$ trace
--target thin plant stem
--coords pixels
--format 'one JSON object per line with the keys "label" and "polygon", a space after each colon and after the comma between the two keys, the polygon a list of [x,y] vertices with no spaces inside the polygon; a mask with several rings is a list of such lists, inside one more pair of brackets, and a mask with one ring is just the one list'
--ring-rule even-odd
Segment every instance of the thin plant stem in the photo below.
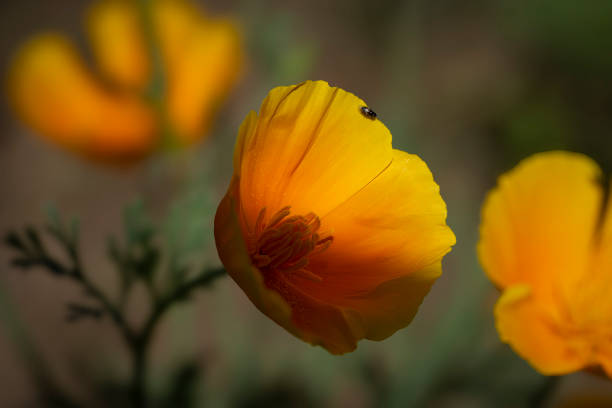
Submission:
{"label": "thin plant stem", "polygon": [[224,276],[226,273],[224,268],[221,267],[216,269],[206,270],[198,276],[180,285],[169,294],[156,301],[154,305],[153,310],[145,322],[141,330],[136,333],[130,344],[133,360],[133,373],[131,385],[131,396],[134,407],[141,408],[147,406],[146,395],[146,386],[147,360],[150,344],[156,327],[160,320],[171,307],[187,297],[197,288],[205,287],[209,285],[218,278]]}
{"label": "thin plant stem", "polygon": [[[127,293],[120,293],[117,303],[113,301],[84,273],[78,253],[76,235],[71,237],[59,226],[48,229],[68,253],[71,262],[67,265],[59,261],[50,254],[36,231],[32,228],[26,229],[25,238],[13,232],[9,233],[5,240],[8,245],[20,253],[13,261],[13,265],[26,269],[36,266],[46,268],[52,275],[70,278],[83,288],[86,294],[98,303],[100,308],[99,313],[87,314],[82,310],[92,310],[87,307],[79,309],[81,316],[91,316],[108,315],[121,334],[129,351],[132,361],[132,374],[129,386],[129,396],[134,408],[143,408],[148,406],[146,387],[148,366],[148,353],[152,339],[159,322],[173,306],[188,298],[195,290],[208,286],[218,278],[226,274],[225,269],[221,267],[210,269],[206,268],[191,279],[187,279],[165,292],[160,292],[150,283],[145,285],[153,307],[140,327],[134,328],[126,319],[123,306]],[[48,394],[54,398],[60,394]]]}
{"label": "thin plant stem", "polygon": [[[143,408],[148,406],[147,389],[148,356],[151,343],[159,322],[173,306],[185,300],[198,289],[209,286],[218,278],[226,274],[224,267],[205,268],[189,279],[181,274],[181,279],[169,287],[161,290],[154,285],[152,275],[158,264],[160,251],[151,247],[151,227],[146,223],[139,226],[135,219],[126,222],[126,249],[120,249],[113,240],[109,240],[109,253],[120,275],[123,279],[117,299],[112,299],[90,279],[83,268],[79,252],[77,222],[73,220],[71,229],[67,229],[56,212],[50,212],[50,222],[46,230],[65,251],[68,256],[68,262],[64,262],[51,254],[37,230],[32,227],[26,227],[22,235],[12,230],[5,237],[5,243],[17,253],[11,264],[24,270],[41,266],[54,276],[67,278],[72,280],[84,289],[86,295],[98,303],[97,307],[72,303],[68,304],[70,313],[67,318],[70,322],[86,317],[97,318],[106,314],[120,333],[131,356],[132,366],[131,378],[128,385],[128,394],[132,407]],[[125,303],[133,283],[136,279],[144,283],[152,307],[141,325],[135,327],[128,322],[125,313]],[[59,401],[61,394],[47,386],[47,395],[49,400]],[[141,248],[142,257],[134,256],[135,249]],[[40,370],[36,370],[37,378],[42,378]],[[168,268],[175,267],[171,261]],[[68,401],[65,397],[60,401]]]}
{"label": "thin plant stem", "polygon": [[99,289],[78,269],[74,277],[85,289],[89,295],[99,301],[105,311],[111,318],[120,331],[125,340],[128,345],[134,342],[135,334],[123,316],[119,308],[114,305],[103,292]]}
{"label": "thin plant stem", "polygon": [[545,380],[541,386],[534,392],[528,402],[528,408],[542,408],[551,397],[554,393],[557,388],[560,381],[561,376],[548,376]]}
{"label": "thin plant stem", "polygon": [[79,282],[86,290],[88,294],[98,300],[106,312],[111,316],[112,320],[121,333],[132,355],[132,378],[130,382],[130,397],[134,408],[143,408],[147,406],[146,387],[147,379],[148,353],[154,332],[160,320],[173,306],[186,298],[196,289],[208,286],[218,278],[223,276],[227,273],[223,267],[206,270],[196,277],[180,285],[164,297],[156,298],[152,292],[150,294],[155,303],[153,309],[140,330],[134,330],[127,322],[120,310],[109,300],[107,296],[92,283],[81,271],[80,268],[75,268],[71,276]]}

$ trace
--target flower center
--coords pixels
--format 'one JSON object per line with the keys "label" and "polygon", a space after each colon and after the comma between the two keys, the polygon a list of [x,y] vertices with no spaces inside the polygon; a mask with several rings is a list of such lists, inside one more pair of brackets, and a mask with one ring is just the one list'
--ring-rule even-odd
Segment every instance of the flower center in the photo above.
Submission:
{"label": "flower center", "polygon": [[305,269],[308,264],[309,257],[326,250],[334,240],[332,235],[319,233],[320,223],[319,217],[312,212],[304,216],[298,215],[289,216],[291,208],[287,206],[281,209],[265,223],[266,210],[264,207],[259,213],[254,230],[249,235],[249,243],[250,254],[253,264],[262,271],[273,270],[288,273],[295,273],[312,280],[320,281],[321,277]]}

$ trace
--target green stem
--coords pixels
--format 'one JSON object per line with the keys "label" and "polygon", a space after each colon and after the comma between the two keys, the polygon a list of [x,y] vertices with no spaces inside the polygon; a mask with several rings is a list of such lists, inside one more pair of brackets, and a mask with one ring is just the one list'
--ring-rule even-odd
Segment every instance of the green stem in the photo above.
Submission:
{"label": "green stem", "polygon": [[10,301],[9,296],[2,285],[0,285],[0,320],[5,323],[8,333],[11,336],[16,348],[20,351],[23,358],[25,366],[28,367],[35,383],[39,389],[40,397],[44,401],[58,408],[74,408],[82,406],[74,401],[72,397],[63,391],[56,382],[56,378],[39,352],[31,340],[30,335],[19,318],[12,302]]}
{"label": "green stem", "polygon": [[131,344],[134,340],[135,334],[127,322],[118,308],[109,300],[107,296],[90,281],[85,275],[79,271],[72,276],[86,289],[88,294],[99,301],[103,307],[104,311],[108,314],[120,330],[127,344]]}
{"label": "green stem", "polygon": [[146,384],[147,360],[148,352],[155,328],[161,319],[170,308],[179,301],[187,297],[195,289],[208,286],[216,279],[226,274],[225,269],[221,267],[219,268],[206,271],[197,277],[179,286],[169,294],[155,302],[153,310],[140,331],[134,336],[133,340],[129,343],[133,357],[133,374],[131,386],[131,396],[134,407],[139,408],[147,407],[146,394]]}
{"label": "green stem", "polygon": [[[149,347],[156,327],[161,319],[171,307],[188,297],[195,289],[207,286],[226,273],[223,267],[203,271],[198,276],[175,287],[164,294],[159,294],[154,286],[150,283],[146,285],[153,307],[141,328],[134,329],[128,322],[124,315],[123,306],[129,287],[123,285],[118,302],[111,301],[108,296],[91,281],[84,272],[78,253],[76,240],[68,239],[62,230],[58,228],[53,230],[53,234],[66,249],[73,264],[67,267],[49,255],[35,231],[31,229],[26,232],[30,243],[29,247],[24,244],[24,240],[15,234],[9,235],[6,242],[14,249],[19,250],[24,258],[17,258],[18,264],[23,268],[28,268],[34,266],[42,266],[48,269],[55,275],[70,278],[84,288],[87,294],[99,303],[104,313],[109,315],[113,322],[118,328],[130,352],[132,359],[133,369],[129,392],[134,408],[143,408],[147,406],[146,387],[147,380],[146,375],[148,366],[147,361]],[[60,394],[49,392],[55,390],[47,387],[49,397],[56,401],[60,401]],[[39,378],[43,378],[41,370],[36,370]],[[61,399],[63,404],[67,405],[67,399]]]}
{"label": "green stem", "polygon": [[145,41],[147,46],[148,55],[151,62],[151,76],[145,93],[152,106],[156,111],[160,126],[160,138],[158,142],[159,147],[163,148],[176,146],[178,142],[173,135],[172,128],[167,116],[165,103],[167,88],[166,74],[154,25],[153,17],[152,13],[151,0],[139,0],[138,2]]}
{"label": "green stem", "polygon": [[161,318],[170,307],[178,301],[185,298],[195,289],[199,287],[204,287],[210,284],[219,277],[223,276],[227,273],[223,267],[218,267],[220,268],[205,271],[197,277],[177,287],[176,289],[166,296],[160,299],[156,304],[152,313],[141,332],[142,335],[147,339],[151,336],[156,325]]}
{"label": "green stem", "polygon": [[551,376],[546,378],[542,385],[535,391],[531,397],[528,402],[528,407],[533,408],[541,408],[550,398],[554,393],[557,388],[560,381],[561,376]]}
{"label": "green stem", "polygon": [[143,408],[147,406],[146,389],[147,354],[148,346],[149,342],[140,338],[132,344],[132,349],[133,367],[132,380],[130,388],[130,392],[133,405],[136,408]]}
{"label": "green stem", "polygon": [[154,330],[161,319],[172,306],[188,296],[197,288],[206,287],[218,278],[226,274],[225,269],[221,267],[206,271],[197,277],[179,286],[169,294],[156,301],[152,312],[141,329],[137,332],[133,331],[121,313],[103,293],[77,269],[73,275],[86,289],[88,293],[99,301],[120,330],[131,352],[133,368],[130,392],[132,403],[135,408],[143,408],[147,406],[146,389],[147,356]]}

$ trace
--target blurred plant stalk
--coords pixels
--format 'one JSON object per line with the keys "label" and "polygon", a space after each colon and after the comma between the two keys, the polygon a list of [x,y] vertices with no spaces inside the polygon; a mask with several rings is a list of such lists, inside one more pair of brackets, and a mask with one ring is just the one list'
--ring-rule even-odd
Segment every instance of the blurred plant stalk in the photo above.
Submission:
{"label": "blurred plant stalk", "polygon": [[[107,315],[120,333],[132,357],[132,375],[129,387],[130,400],[135,408],[148,406],[146,389],[148,366],[147,362],[149,346],[159,322],[173,306],[187,299],[196,289],[208,287],[218,278],[226,275],[223,268],[206,268],[192,277],[187,277],[187,269],[182,265],[180,272],[170,272],[174,278],[169,286],[160,291],[155,284],[155,277],[159,269],[161,251],[153,242],[155,231],[143,217],[137,206],[135,210],[126,212],[125,227],[126,241],[122,247],[114,240],[109,240],[109,256],[113,261],[120,276],[121,287],[118,299],[114,301],[92,281],[84,271],[79,253],[78,238],[78,226],[75,220],[69,225],[63,223],[56,211],[50,211],[48,224],[46,228],[47,233],[65,251],[69,261],[63,262],[49,251],[40,234],[35,228],[27,227],[22,233],[10,232],[5,239],[6,244],[18,253],[12,261],[13,266],[25,270],[37,267],[42,268],[53,276],[67,278],[81,286],[89,299],[95,301],[96,305],[80,302],[70,302],[67,306],[67,320],[73,322],[83,319],[98,319]],[[152,306],[150,311],[137,328],[126,320],[125,300],[130,294],[138,281],[143,282]],[[168,268],[176,268],[176,263],[170,263]]]}

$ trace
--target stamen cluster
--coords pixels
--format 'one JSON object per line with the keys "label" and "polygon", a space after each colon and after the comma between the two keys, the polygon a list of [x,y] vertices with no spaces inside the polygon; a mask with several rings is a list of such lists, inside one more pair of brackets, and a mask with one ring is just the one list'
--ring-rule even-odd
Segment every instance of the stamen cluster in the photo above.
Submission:
{"label": "stamen cluster", "polygon": [[253,264],[262,271],[271,270],[287,273],[295,273],[312,280],[320,281],[321,277],[304,269],[308,265],[309,257],[326,250],[334,240],[332,235],[318,233],[321,223],[319,217],[313,213],[309,213],[304,216],[300,215],[290,216],[290,206],[281,209],[266,222],[266,208],[262,209],[259,214],[254,229],[249,235],[249,251]]}

